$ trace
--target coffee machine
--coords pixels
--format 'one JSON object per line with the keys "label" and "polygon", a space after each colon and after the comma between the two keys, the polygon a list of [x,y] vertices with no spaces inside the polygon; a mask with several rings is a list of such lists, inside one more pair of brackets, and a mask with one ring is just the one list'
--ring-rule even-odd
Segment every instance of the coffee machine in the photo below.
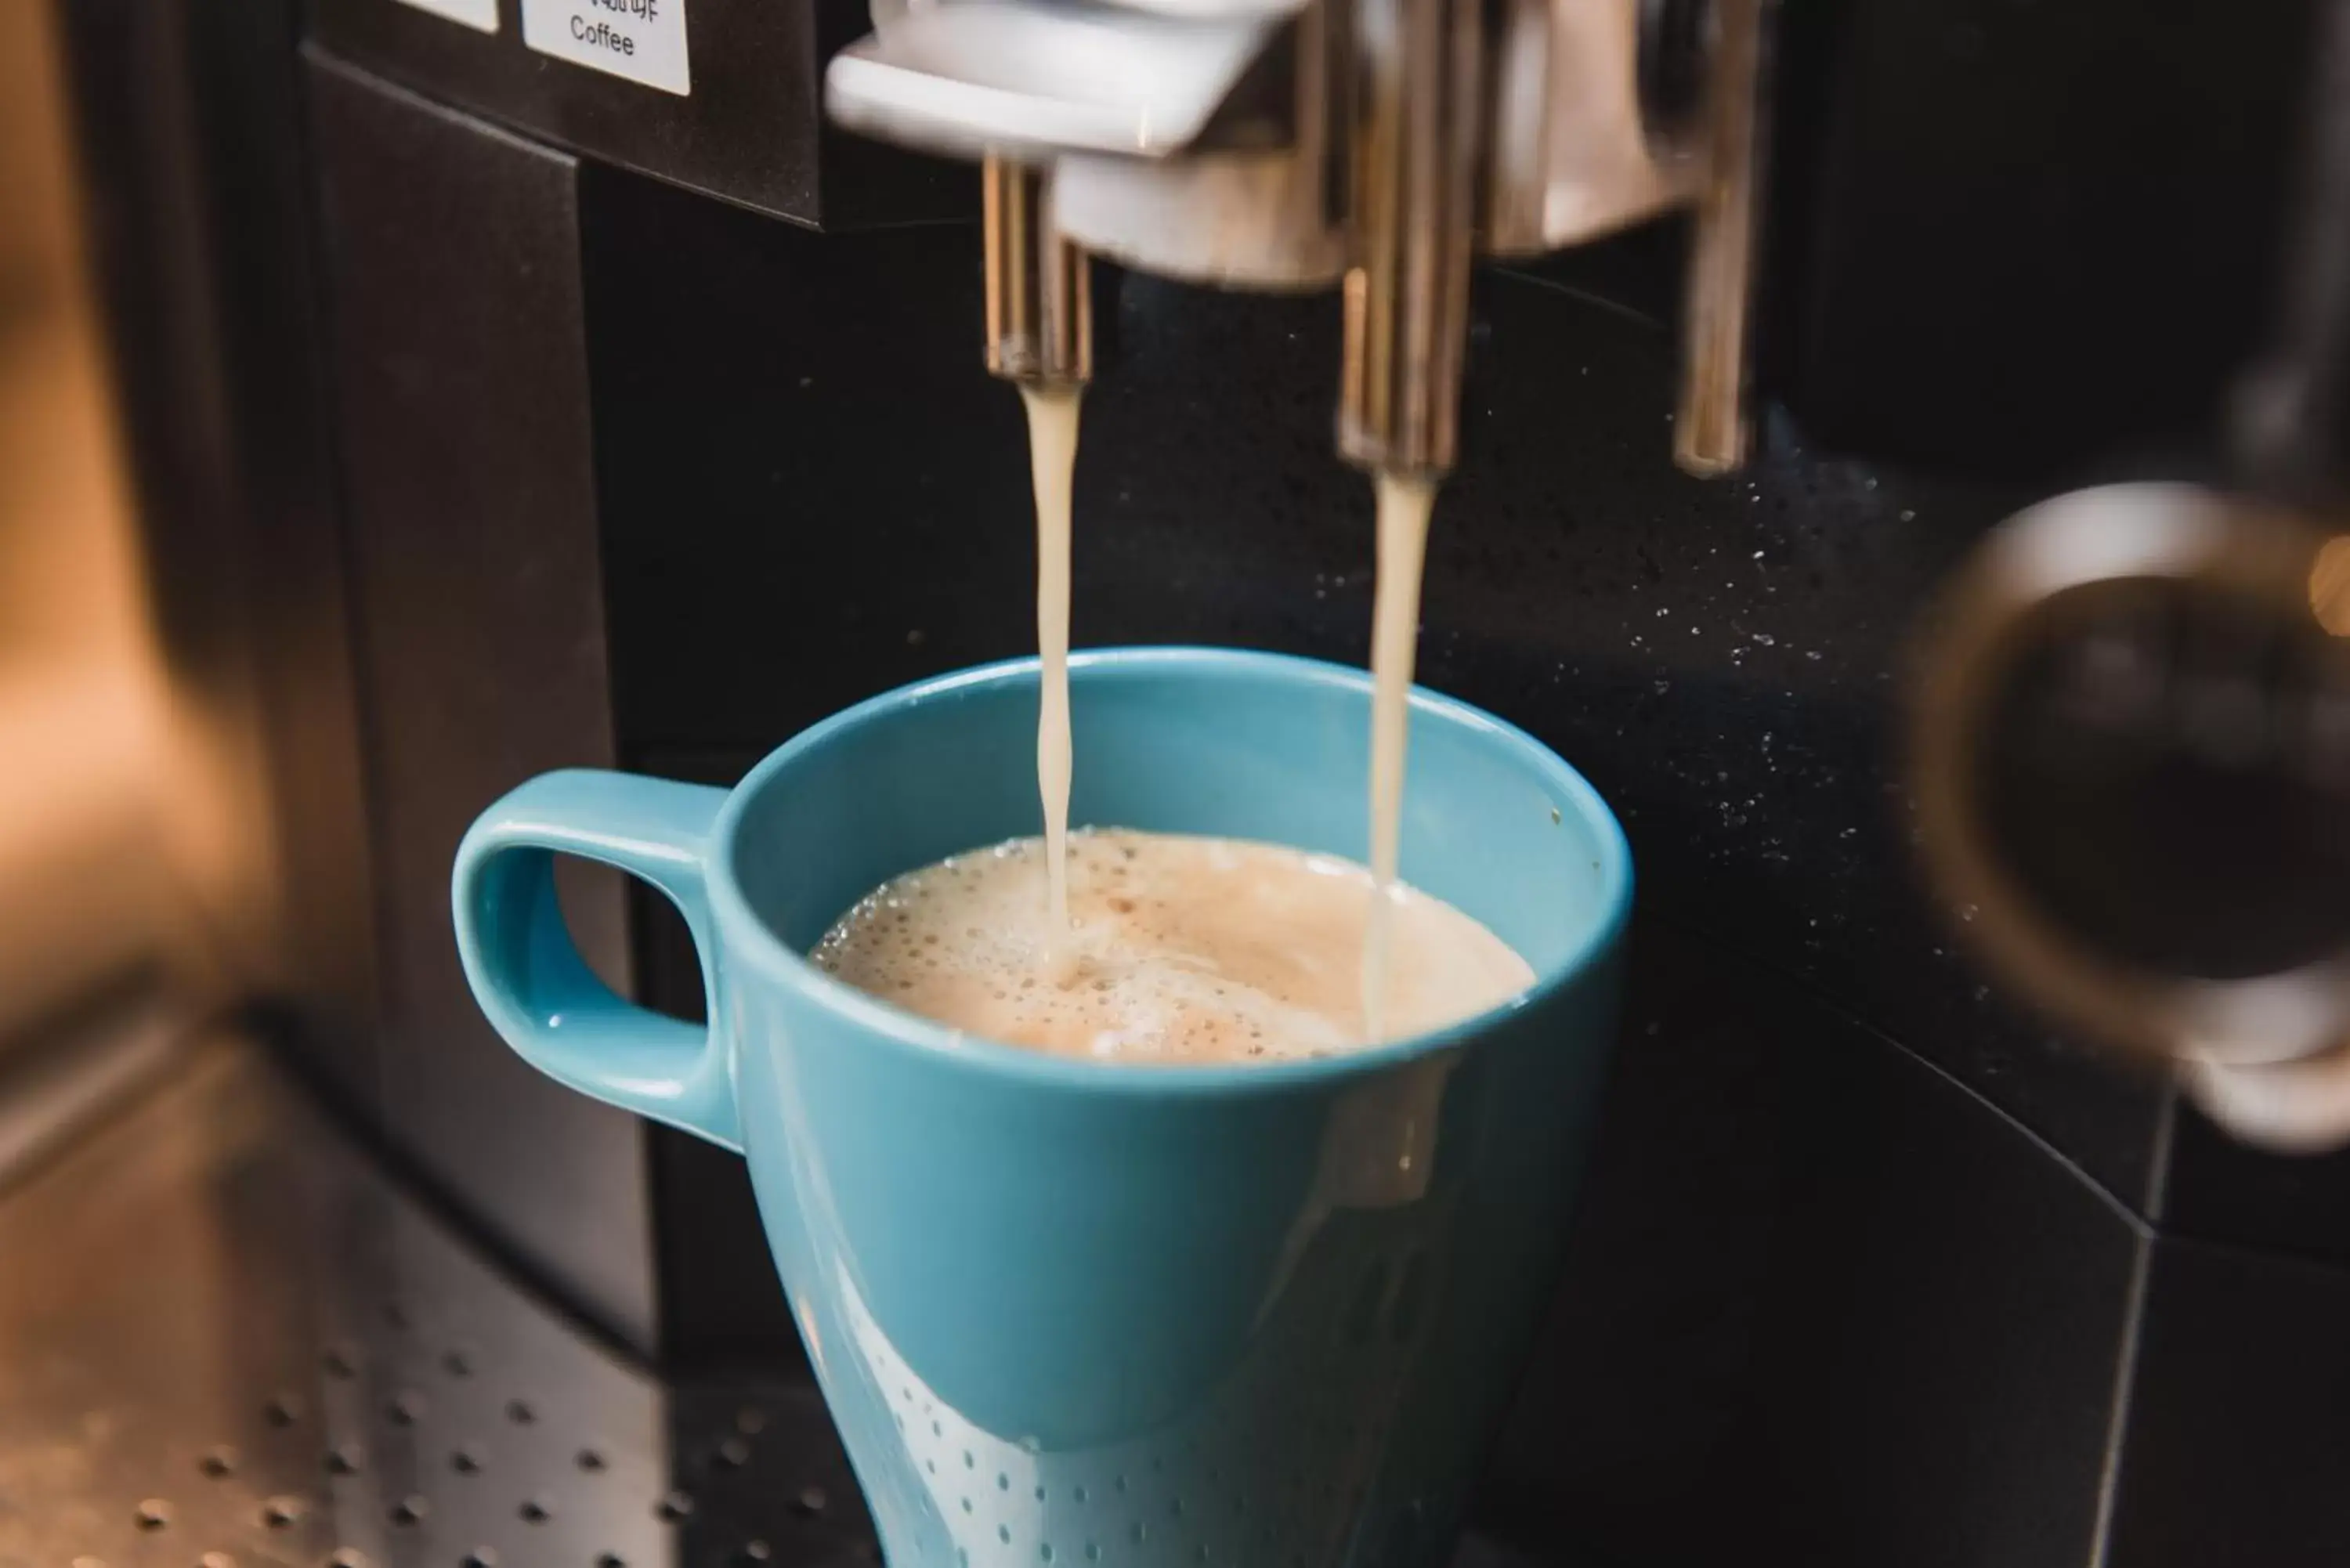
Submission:
{"label": "coffee machine", "polygon": [[[665,1376],[721,1377],[797,1355],[740,1170],[729,1157],[566,1096],[511,1058],[471,1008],[448,929],[447,866],[473,814],[525,775],[582,763],[723,784],[810,721],[902,680],[1028,649],[1031,535],[1018,402],[988,375],[1089,381],[1076,497],[1076,641],[1232,643],[1359,660],[1368,623],[1369,501],[1357,467],[1448,476],[1430,550],[1419,677],[1526,726],[1586,773],[1623,817],[1643,879],[1627,1027],[1554,1315],[1477,1502],[1478,1535],[1546,1563],[2108,1565],[2336,1563],[2350,1548],[2350,1158],[2256,1150],[1976,957],[1967,899],[1937,900],[1918,867],[1936,826],[1906,762],[1919,626],[1994,524],[2045,496],[2103,480],[2220,481],[2241,375],[2291,321],[2298,243],[2344,213],[2307,169],[2328,5],[1668,3],[862,5],[858,0],[259,0],[234,6],[84,0],[66,12],[93,237],[167,650],[191,680],[236,695],[270,795],[282,874],[269,937],[246,954],[248,1015],[375,1151],[535,1290]],[[702,984],[681,929],[660,902],[582,876],[567,909],[600,972],[652,1004],[691,1013]]]}

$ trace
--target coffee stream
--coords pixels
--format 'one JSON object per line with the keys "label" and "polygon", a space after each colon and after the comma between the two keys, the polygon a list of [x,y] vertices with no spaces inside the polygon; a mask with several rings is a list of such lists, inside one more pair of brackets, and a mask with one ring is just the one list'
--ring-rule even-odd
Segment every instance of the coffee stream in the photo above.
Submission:
{"label": "coffee stream", "polygon": [[[1369,800],[1368,910],[1361,939],[1359,978],[1361,1042],[1375,1043],[1388,1037],[1397,904],[1409,893],[1399,881],[1399,841],[1409,714],[1426,542],[1437,484],[1427,477],[1382,474],[1377,478],[1377,568],[1371,663],[1374,684]],[[1076,979],[1068,890],[1068,809],[1073,769],[1068,687],[1072,486],[1081,396],[1079,386],[1022,386],[1029,431],[1037,535],[1037,622],[1041,685],[1037,755],[1048,913],[1040,959],[1049,981],[1066,987]]]}
{"label": "coffee stream", "polygon": [[1068,807],[1073,771],[1067,670],[1070,611],[1071,500],[1081,392],[1079,386],[1022,386],[1028,421],[1037,533],[1037,619],[1041,694],[1037,756],[1049,890],[1046,964],[1057,968],[1059,936],[1069,929],[1066,854]]}
{"label": "coffee stream", "polygon": [[1365,1041],[1375,1042],[1387,1038],[1394,904],[1399,893],[1400,818],[1408,732],[1409,691],[1413,677],[1426,542],[1437,484],[1430,478],[1380,473],[1377,479],[1377,565],[1371,663],[1374,682],[1369,808],[1372,905],[1367,925],[1361,967]]}

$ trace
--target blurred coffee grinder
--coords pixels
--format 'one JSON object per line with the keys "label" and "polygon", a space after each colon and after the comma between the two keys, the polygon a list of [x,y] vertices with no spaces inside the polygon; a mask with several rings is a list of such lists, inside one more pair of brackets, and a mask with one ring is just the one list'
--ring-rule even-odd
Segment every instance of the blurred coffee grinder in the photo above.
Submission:
{"label": "blurred coffee grinder", "polygon": [[2240,1137],[2281,1149],[2314,1151],[2350,1141],[2350,9],[2332,7],[2304,183],[2272,348],[2242,382],[2233,411],[2228,485],[2126,483],[2077,491],[2026,509],[1997,529],[1951,582],[1925,648],[1914,733],[1915,784],[1929,864],[1962,928],[1991,962],[2065,1022],[2178,1067],[2197,1102]]}

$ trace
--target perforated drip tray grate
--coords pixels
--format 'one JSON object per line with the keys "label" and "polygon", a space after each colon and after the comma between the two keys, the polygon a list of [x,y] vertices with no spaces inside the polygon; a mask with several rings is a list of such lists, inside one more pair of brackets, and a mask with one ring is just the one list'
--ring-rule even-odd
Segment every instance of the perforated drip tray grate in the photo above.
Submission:
{"label": "perforated drip tray grate", "polygon": [[[868,1519],[818,1395],[805,1384],[678,1386],[611,1355],[410,1201],[247,1045],[227,1039],[201,1048],[169,1084],[0,1199],[0,1568],[712,1568],[774,1563],[797,1568],[865,1568],[879,1560]],[[1454,1568],[1526,1568],[1472,1541]]]}
{"label": "perforated drip tray grate", "polygon": [[832,1568],[879,1561],[868,1521],[818,1397],[805,1385],[670,1386],[605,1353],[405,1199],[244,1045],[206,1045],[174,1081],[0,1199],[0,1568],[229,1568],[233,1565],[639,1568],[771,1563]]}

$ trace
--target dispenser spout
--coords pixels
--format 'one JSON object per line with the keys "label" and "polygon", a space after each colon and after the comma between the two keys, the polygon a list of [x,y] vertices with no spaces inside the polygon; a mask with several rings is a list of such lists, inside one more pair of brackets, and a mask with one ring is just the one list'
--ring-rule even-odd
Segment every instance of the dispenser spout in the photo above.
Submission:
{"label": "dispenser spout", "polygon": [[1717,0],[1711,9],[1712,37],[1702,125],[1702,173],[1695,196],[1686,287],[1680,389],[1675,424],[1675,462],[1688,473],[1711,479],[1743,466],[1750,439],[1747,385],[1755,260],[1757,194],[1765,157],[1766,0]]}
{"label": "dispenser spout", "polygon": [[1042,171],[991,156],[983,167],[986,366],[992,374],[1023,384],[1055,385],[1083,384],[1092,377],[1094,351],[1089,261],[1083,249],[1061,235],[1053,220],[1050,178]]}
{"label": "dispenser spout", "polygon": [[1439,477],[1455,464],[1472,254],[1507,260],[1549,254],[1686,203],[1697,206],[1678,457],[1692,472],[1721,473],[1737,466],[1746,447],[1745,398],[1772,0],[929,0],[877,15],[877,33],[839,52],[827,67],[827,111],[839,123],[917,148],[985,161],[990,369],[1023,383],[1084,381],[1092,369],[1087,253],[1150,274],[1217,286],[1294,292],[1343,279],[1346,341],[1336,441],[1346,460],[1379,474]]}
{"label": "dispenser spout", "polygon": [[1348,182],[1353,219],[1351,254],[1344,282],[1344,353],[1336,442],[1344,459],[1370,472],[1419,476],[1441,475],[1455,463],[1481,134],[1479,91],[1482,68],[1482,8],[1477,0],[1363,0],[1357,11]]}

